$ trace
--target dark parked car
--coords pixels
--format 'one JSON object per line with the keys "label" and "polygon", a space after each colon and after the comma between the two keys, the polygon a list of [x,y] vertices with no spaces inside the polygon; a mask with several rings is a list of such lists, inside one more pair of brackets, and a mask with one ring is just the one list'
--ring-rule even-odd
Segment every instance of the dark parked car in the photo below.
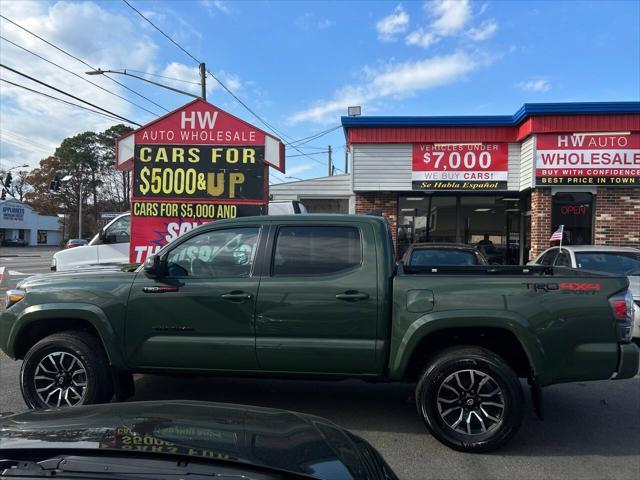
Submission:
{"label": "dark parked car", "polygon": [[417,243],[410,246],[403,256],[403,264],[410,266],[457,266],[488,265],[488,262],[484,255],[476,248],[470,245],[451,243]]}
{"label": "dark parked car", "polygon": [[311,478],[333,480],[365,479],[370,480],[392,480],[398,478],[375,449],[363,439],[323,418],[288,411],[238,405],[191,401],[163,401],[98,405],[59,410],[33,411],[0,418],[0,477],[107,478],[136,478],[140,479],[189,478],[286,479]]}
{"label": "dark parked car", "polygon": [[85,246],[88,245],[88,241],[84,239],[70,239],[64,244],[64,249],[68,249],[81,246]]}
{"label": "dark parked car", "polygon": [[23,247],[28,245],[28,243],[26,240],[17,238],[9,238],[11,239],[6,239],[2,240],[1,245],[1,246],[16,247]]}

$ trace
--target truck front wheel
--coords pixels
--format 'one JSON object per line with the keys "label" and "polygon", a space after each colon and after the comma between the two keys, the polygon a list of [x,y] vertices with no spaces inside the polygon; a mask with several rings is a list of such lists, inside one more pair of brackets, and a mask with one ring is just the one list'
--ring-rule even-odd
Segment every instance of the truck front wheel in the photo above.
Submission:
{"label": "truck front wheel", "polygon": [[108,402],[113,395],[113,385],[106,356],[98,339],[89,333],[78,331],[65,331],[48,336],[36,343],[26,354],[21,369],[21,389],[24,401],[29,408],[44,408],[67,407]]}
{"label": "truck front wheel", "polygon": [[494,450],[505,444],[517,431],[522,421],[524,397],[518,377],[510,366],[501,358],[489,350],[479,347],[467,346],[448,349],[442,352],[429,363],[420,378],[416,391],[417,407],[428,429],[438,440],[454,449],[467,452],[485,452]]}

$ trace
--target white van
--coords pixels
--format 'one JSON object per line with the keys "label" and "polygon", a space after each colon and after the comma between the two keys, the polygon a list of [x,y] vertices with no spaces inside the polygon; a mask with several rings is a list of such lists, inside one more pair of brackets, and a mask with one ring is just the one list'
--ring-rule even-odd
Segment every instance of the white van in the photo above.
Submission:
{"label": "white van", "polygon": [[[87,245],[59,251],[53,255],[51,270],[56,271],[65,271],[99,265],[113,265],[129,263],[130,229],[130,213],[124,213],[114,219],[104,227]],[[297,201],[275,201],[268,204],[268,215],[308,213],[303,204]]]}

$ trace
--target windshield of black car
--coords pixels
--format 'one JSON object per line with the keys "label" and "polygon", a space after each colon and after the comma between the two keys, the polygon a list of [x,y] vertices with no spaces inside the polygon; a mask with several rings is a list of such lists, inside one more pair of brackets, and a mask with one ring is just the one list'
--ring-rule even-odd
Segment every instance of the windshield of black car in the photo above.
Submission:
{"label": "windshield of black car", "polygon": [[415,249],[412,253],[408,265],[411,266],[459,266],[476,265],[479,263],[474,252],[466,250],[444,249],[429,248],[427,249]]}
{"label": "windshield of black car", "polygon": [[313,478],[312,476],[261,466],[234,464],[214,459],[201,459],[195,460],[159,454],[153,455],[106,455],[102,452],[75,452],[71,454],[50,455],[45,451],[37,453],[35,451],[18,453],[14,450],[6,453],[0,460],[0,478],[46,478],[94,480],[100,479],[111,480],[122,480],[135,478],[139,480],[169,480],[191,478],[195,480],[214,478],[218,480],[230,479],[257,480],[280,480],[284,479],[299,480]]}
{"label": "windshield of black car", "polygon": [[630,252],[575,252],[576,262],[578,268],[620,275],[640,275],[640,253]]}

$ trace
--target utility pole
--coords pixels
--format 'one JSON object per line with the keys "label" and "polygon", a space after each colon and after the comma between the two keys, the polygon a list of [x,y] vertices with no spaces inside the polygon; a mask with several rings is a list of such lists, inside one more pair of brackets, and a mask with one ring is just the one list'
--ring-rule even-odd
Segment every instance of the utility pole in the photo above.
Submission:
{"label": "utility pole", "polygon": [[333,175],[333,171],[332,154],[332,146],[330,145],[328,145],[328,175],[331,176]]}
{"label": "utility pole", "polygon": [[345,145],[345,150],[344,169],[344,173],[347,174],[348,174],[349,170],[348,171],[349,166],[348,159],[349,149],[348,145]]}
{"label": "utility pole", "polygon": [[80,185],[79,194],[79,204],[78,223],[78,238],[82,239],[82,185]]}
{"label": "utility pole", "polygon": [[201,85],[201,98],[206,101],[206,70],[205,63],[200,63],[199,66]]}

